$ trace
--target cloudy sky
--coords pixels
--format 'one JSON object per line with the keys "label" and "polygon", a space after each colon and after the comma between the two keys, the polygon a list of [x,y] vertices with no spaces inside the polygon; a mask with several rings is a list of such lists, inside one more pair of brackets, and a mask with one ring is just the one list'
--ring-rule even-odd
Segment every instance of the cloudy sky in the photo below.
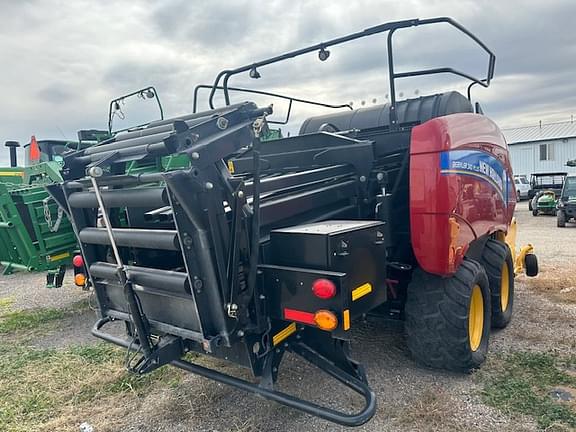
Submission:
{"label": "cloudy sky", "polygon": [[[151,84],[156,87],[168,117],[191,111],[194,85],[211,83],[219,70],[249,63],[270,56],[393,20],[442,16],[451,16],[480,37],[497,55],[495,80],[490,88],[475,90],[474,95],[482,104],[485,112],[504,127],[568,120],[576,111],[576,0],[474,0],[379,0],[226,1],[146,0],[107,1],[69,0],[0,0],[0,140],[15,139],[25,143],[33,133],[39,138],[75,138],[77,129],[106,128],[108,101],[114,97]],[[262,79],[252,80],[242,77],[230,84],[251,86],[336,103],[384,103],[388,95],[384,37],[375,37],[333,48],[328,62],[319,62],[316,55],[261,70]],[[395,43],[397,70],[436,66],[454,66],[476,75],[485,74],[486,57],[467,40],[445,27],[412,29],[397,33]],[[455,78],[430,77],[426,79],[407,79],[398,84],[398,92],[407,97],[454,88],[465,91],[465,83]],[[156,115],[149,105],[134,108],[132,121],[139,115]],[[274,103],[279,114],[285,109],[279,101],[256,100],[260,103]],[[0,150],[0,166],[6,165],[7,153],[3,146]],[[310,113],[304,109],[294,117],[296,123]]]}

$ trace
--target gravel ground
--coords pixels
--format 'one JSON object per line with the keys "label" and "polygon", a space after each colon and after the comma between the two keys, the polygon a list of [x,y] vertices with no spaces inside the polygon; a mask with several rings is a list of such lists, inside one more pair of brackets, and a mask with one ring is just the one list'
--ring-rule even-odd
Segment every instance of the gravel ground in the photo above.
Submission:
{"label": "gravel ground", "polygon": [[73,272],[70,268],[66,274],[62,288],[45,289],[46,277],[45,273],[23,273],[17,272],[10,275],[0,275],[0,298],[7,299],[11,302],[10,309],[17,310],[21,310],[37,308],[64,308],[89,297],[89,293],[76,287],[73,280]]}
{"label": "gravel ground", "polygon": [[[378,398],[378,410],[371,422],[355,430],[364,431],[494,431],[533,431],[537,428],[530,419],[505,415],[481,403],[473,376],[455,374],[422,368],[412,361],[406,347],[401,324],[372,319],[354,326],[353,354],[366,368],[369,381]],[[141,400],[141,405],[127,416],[125,432],[225,431],[333,431],[346,429],[338,426],[190,374],[183,384],[173,389],[152,392]],[[522,276],[516,282],[515,318],[506,330],[494,332],[491,339],[491,352],[504,352],[510,350],[557,350],[576,354],[575,341],[576,305],[556,303],[531,289]],[[555,218],[546,216],[532,217],[527,208],[527,202],[521,202],[517,211],[519,226],[518,244],[533,243],[543,269],[550,263],[561,264],[571,271],[576,271],[576,248],[565,247],[576,243],[576,226],[563,229],[556,228]],[[320,401],[325,394],[337,409],[352,406],[357,409],[361,401],[341,388],[330,379],[294,358],[288,356],[282,366],[279,385],[282,390]],[[85,298],[87,294],[70,285],[70,281],[60,290],[43,289],[43,275],[18,274],[0,277],[0,298],[9,297],[14,299],[13,307],[64,306]],[[44,341],[37,341],[39,345],[54,346],[61,344],[90,342],[89,328],[94,318],[92,313],[86,313],[62,322],[60,332],[50,332]],[[235,375],[248,377],[246,372],[229,364],[217,362],[212,365]]]}

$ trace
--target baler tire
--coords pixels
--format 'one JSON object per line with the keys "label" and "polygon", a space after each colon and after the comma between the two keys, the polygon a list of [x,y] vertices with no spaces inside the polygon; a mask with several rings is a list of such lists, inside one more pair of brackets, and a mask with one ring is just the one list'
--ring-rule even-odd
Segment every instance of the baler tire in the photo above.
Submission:
{"label": "baler tire", "polygon": [[[442,277],[428,273],[420,269],[414,271],[412,280],[408,286],[407,300],[405,310],[405,327],[408,347],[416,361],[426,366],[460,372],[469,372],[479,367],[487,356],[490,331],[491,303],[488,279],[484,269],[478,262],[466,258],[452,277]],[[481,293],[482,315],[482,328],[475,349],[472,348],[472,337],[470,329],[472,318],[473,293]]]}
{"label": "baler tire", "polygon": [[[492,315],[492,327],[497,328],[505,328],[512,319],[514,299],[514,266],[511,251],[507,244],[494,239],[489,239],[484,248],[481,260],[487,275],[491,293]],[[505,307],[502,303],[502,294],[504,288],[505,290]],[[503,277],[507,278],[504,281]]]}

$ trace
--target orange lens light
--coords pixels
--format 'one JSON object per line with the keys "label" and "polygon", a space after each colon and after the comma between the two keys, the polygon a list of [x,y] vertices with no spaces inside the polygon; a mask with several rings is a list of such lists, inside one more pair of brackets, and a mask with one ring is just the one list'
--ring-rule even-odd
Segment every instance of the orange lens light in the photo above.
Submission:
{"label": "orange lens light", "polygon": [[336,316],[333,312],[326,310],[318,310],[314,315],[314,321],[317,326],[322,330],[331,331],[335,329],[338,325],[338,320]]}
{"label": "orange lens light", "polygon": [[84,274],[76,274],[74,278],[75,284],[78,286],[84,286],[86,281],[86,278]]}

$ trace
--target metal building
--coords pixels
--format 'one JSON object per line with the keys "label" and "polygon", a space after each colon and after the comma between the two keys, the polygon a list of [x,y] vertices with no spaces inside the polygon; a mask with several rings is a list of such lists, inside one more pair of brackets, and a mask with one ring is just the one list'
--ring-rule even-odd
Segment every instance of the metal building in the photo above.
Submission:
{"label": "metal building", "polygon": [[563,171],[576,174],[576,168],[566,167],[566,161],[576,159],[576,121],[563,122],[506,129],[502,130],[510,149],[510,156],[514,174],[528,176],[532,173],[540,172]]}

